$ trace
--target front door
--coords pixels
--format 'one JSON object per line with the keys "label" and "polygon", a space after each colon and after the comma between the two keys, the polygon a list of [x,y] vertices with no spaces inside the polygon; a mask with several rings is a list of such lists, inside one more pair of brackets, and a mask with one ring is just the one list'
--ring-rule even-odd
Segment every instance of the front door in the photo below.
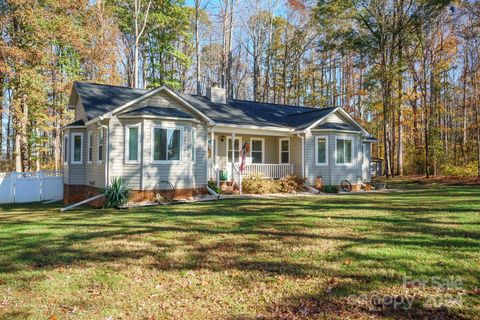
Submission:
{"label": "front door", "polygon": [[226,153],[227,151],[227,168],[228,178],[231,179],[233,178],[232,171],[232,162],[236,164],[240,163],[239,162],[239,159],[241,147],[241,138],[235,138],[234,145],[234,157],[232,160],[232,139],[230,136],[227,140]]}

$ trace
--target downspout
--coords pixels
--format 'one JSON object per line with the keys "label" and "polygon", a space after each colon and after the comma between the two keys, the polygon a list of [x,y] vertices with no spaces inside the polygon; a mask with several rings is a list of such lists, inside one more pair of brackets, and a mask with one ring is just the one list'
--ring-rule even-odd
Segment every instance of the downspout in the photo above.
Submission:
{"label": "downspout", "polygon": [[106,129],[106,136],[104,140],[104,146],[106,143],[105,154],[105,177],[104,188],[108,188],[107,187],[109,183],[109,165],[108,167],[109,161],[109,126],[105,125],[100,122],[104,120],[104,116],[100,116],[98,121],[99,127]]}

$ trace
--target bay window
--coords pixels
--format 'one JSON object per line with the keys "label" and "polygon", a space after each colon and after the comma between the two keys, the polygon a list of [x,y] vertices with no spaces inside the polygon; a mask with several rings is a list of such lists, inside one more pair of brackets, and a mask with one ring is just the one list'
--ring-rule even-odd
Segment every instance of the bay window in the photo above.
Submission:
{"label": "bay window", "polygon": [[126,128],[126,134],[125,141],[126,143],[125,147],[126,155],[125,160],[126,158],[126,163],[139,163],[139,152],[140,138],[140,134],[139,125],[127,125]]}
{"label": "bay window", "polygon": [[87,160],[89,164],[91,164],[93,160],[93,135],[92,130],[89,130],[88,133],[88,158]]}
{"label": "bay window", "polygon": [[63,151],[64,164],[68,164],[68,135],[66,135],[64,136]]}
{"label": "bay window", "polygon": [[103,128],[99,128],[98,131],[98,136],[97,143],[98,141],[97,148],[97,161],[98,163],[102,163],[103,161],[103,149],[104,139]]}
{"label": "bay window", "polygon": [[83,143],[83,134],[81,133],[73,133],[72,136],[72,144],[71,159],[71,163],[74,164],[82,164]]}
{"label": "bay window", "polygon": [[328,137],[322,136],[318,136],[315,140],[315,153],[316,165],[328,165]]}
{"label": "bay window", "polygon": [[336,164],[352,164],[353,147],[353,143],[352,139],[348,138],[337,138],[336,141]]}
{"label": "bay window", "polygon": [[152,134],[152,161],[158,163],[165,162],[169,162],[180,161],[181,157],[182,143],[183,130],[178,128],[171,128],[153,127]]}

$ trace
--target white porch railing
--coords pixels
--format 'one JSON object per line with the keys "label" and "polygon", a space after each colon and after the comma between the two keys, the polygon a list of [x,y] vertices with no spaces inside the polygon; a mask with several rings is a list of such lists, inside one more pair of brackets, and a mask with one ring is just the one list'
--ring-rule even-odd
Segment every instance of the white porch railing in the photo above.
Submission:
{"label": "white porch railing", "polygon": [[243,176],[248,176],[258,174],[262,175],[265,178],[273,179],[277,179],[282,178],[289,175],[293,175],[294,171],[294,166],[293,162],[288,164],[247,164],[243,173]]}

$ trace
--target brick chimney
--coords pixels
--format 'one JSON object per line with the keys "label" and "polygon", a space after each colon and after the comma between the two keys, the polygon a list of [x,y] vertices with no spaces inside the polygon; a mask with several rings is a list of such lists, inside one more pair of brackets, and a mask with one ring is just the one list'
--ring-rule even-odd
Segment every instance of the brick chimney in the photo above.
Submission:
{"label": "brick chimney", "polygon": [[206,91],[206,95],[209,100],[214,103],[225,104],[226,102],[226,90],[223,88],[218,87],[218,83],[213,83],[211,87],[208,87]]}

